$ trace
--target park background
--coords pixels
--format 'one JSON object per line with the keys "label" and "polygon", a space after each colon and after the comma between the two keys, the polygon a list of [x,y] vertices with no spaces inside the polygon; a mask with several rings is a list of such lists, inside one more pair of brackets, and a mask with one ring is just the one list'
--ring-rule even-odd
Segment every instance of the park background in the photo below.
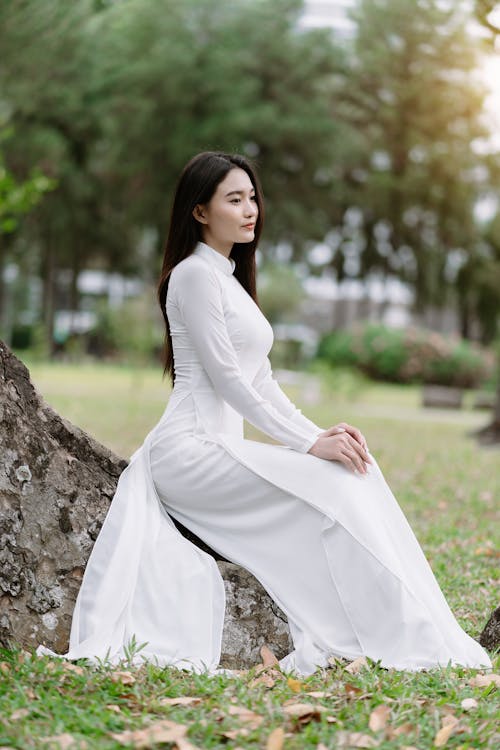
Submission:
{"label": "park background", "polygon": [[[500,111],[499,14],[489,0],[353,0],[313,2],[294,0],[107,0],[7,0],[0,5],[0,337],[26,363],[40,392],[59,412],[123,456],[129,456],[160,417],[168,399],[171,384],[161,378],[162,318],[154,296],[175,182],[186,160],[203,149],[246,153],[257,165],[264,189],[267,222],[257,255],[259,301],[276,334],[271,359],[276,377],[296,404],[325,428],[343,419],[361,428],[418,537],[455,614],[468,632],[477,637],[496,602],[498,557],[495,535],[500,480],[498,471],[500,318]],[[439,729],[444,705],[460,714],[461,699],[475,695],[479,705],[449,744],[495,747],[493,700],[468,684],[458,670],[438,691],[436,678],[408,678],[399,694],[395,681],[388,689],[401,701],[394,719],[407,717],[422,741],[430,742]],[[6,737],[27,743],[66,724],[73,709],[66,703],[26,728],[14,720]],[[110,717],[96,703],[84,728],[73,716],[75,736],[93,736],[105,747]],[[365,730],[372,701],[339,707],[338,720],[351,730]],[[422,408],[424,387],[447,388],[456,408]],[[5,696],[8,713],[25,708],[29,702],[16,691]],[[290,747],[317,747],[306,726]],[[387,747],[411,745],[410,731]],[[247,424],[246,435],[269,440]],[[365,690],[374,674],[357,678]],[[12,671],[28,669],[21,658]],[[35,679],[48,679],[41,666]]]}

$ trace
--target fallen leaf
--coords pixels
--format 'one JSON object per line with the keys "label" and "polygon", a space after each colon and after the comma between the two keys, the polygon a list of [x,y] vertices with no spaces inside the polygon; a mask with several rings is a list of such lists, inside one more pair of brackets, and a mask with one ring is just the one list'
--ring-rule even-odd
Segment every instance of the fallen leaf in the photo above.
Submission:
{"label": "fallen leaf", "polygon": [[283,706],[283,711],[290,717],[296,719],[301,723],[307,723],[312,720],[319,720],[321,716],[321,713],[327,711],[327,709],[319,704],[315,705],[303,703],[294,703],[294,704]]}
{"label": "fallen leaf", "polygon": [[188,728],[184,725],[165,719],[155,723],[145,728],[136,730],[128,730],[118,733],[111,733],[111,736],[120,744],[125,745],[129,744],[136,748],[149,748],[152,744],[156,744],[170,742],[176,743],[178,750],[198,750],[185,737]]}
{"label": "fallen leaf", "polygon": [[9,716],[10,720],[15,721],[24,718],[29,715],[30,712],[28,708],[20,708],[13,711],[13,713]]}
{"label": "fallen leaf", "polygon": [[434,745],[437,747],[443,747],[447,742],[451,735],[455,733],[457,728],[458,721],[457,717],[447,716],[442,719],[442,727],[437,733],[434,739]]}
{"label": "fallen leaf", "polygon": [[10,672],[10,665],[6,662],[1,662],[0,665],[0,672],[7,674]]}
{"label": "fallen leaf", "polygon": [[254,728],[258,727],[264,721],[264,717],[249,709],[245,707],[232,705],[227,707],[227,713],[238,716],[241,721],[248,723]]}
{"label": "fallen leaf", "polygon": [[371,748],[379,745],[380,741],[368,735],[358,732],[339,731],[335,736],[337,744],[336,745],[337,748]]}
{"label": "fallen leaf", "polygon": [[354,685],[349,683],[345,683],[344,685],[344,689],[346,694],[349,698],[357,697],[358,695],[362,693],[362,689]]}
{"label": "fallen leaf", "polygon": [[64,733],[62,734],[39,738],[39,741],[45,744],[55,745],[62,750],[67,750],[71,748],[71,750],[83,750],[87,747],[87,743],[82,740],[78,741],[70,733]]}
{"label": "fallen leaf", "polygon": [[109,710],[119,714],[121,713],[121,710],[119,706],[115,704],[107,704],[106,707]]}
{"label": "fallen leaf", "polygon": [[285,734],[283,727],[277,727],[268,735],[266,746],[266,750],[282,750],[284,742]]}
{"label": "fallen leaf", "polygon": [[356,674],[361,671],[361,669],[368,666],[366,658],[362,656],[349,663],[344,669],[351,674]]}
{"label": "fallen leaf", "polygon": [[291,677],[288,677],[287,682],[288,688],[289,686],[291,690],[295,692],[301,692],[302,688],[302,684],[303,683],[298,680]]}
{"label": "fallen leaf", "polygon": [[264,667],[271,666],[278,664],[278,660],[272,651],[268,646],[264,645],[260,648],[260,653]]}
{"label": "fallen leaf", "polygon": [[111,680],[116,683],[120,682],[125,685],[130,685],[135,683],[136,679],[133,674],[129,671],[116,671],[111,674]]}
{"label": "fallen leaf", "polygon": [[384,728],[387,722],[390,715],[391,710],[389,706],[381,704],[371,712],[369,719],[369,728],[373,731],[378,731]]}
{"label": "fallen leaf", "polygon": [[478,707],[478,703],[476,699],[472,698],[466,698],[461,701],[461,706],[463,710],[468,711],[470,710]]}
{"label": "fallen leaf", "polygon": [[474,687],[485,687],[494,684],[498,687],[500,687],[500,675],[493,673],[487,675],[479,674],[473,677],[468,680],[468,684]]}
{"label": "fallen leaf", "polygon": [[247,685],[252,688],[262,684],[269,688],[274,687],[277,678],[282,678],[283,676],[281,672],[279,672],[275,669],[263,667],[263,670],[259,676],[251,680]]}
{"label": "fallen leaf", "polygon": [[74,672],[75,674],[82,675],[84,674],[84,669],[80,666],[76,665],[69,661],[62,661],[62,665],[65,670]]}
{"label": "fallen leaf", "polygon": [[325,698],[332,697],[334,693],[323,691],[309,691],[305,693],[308,696],[316,698]]}
{"label": "fallen leaf", "polygon": [[230,739],[236,739],[240,736],[247,736],[251,731],[247,728],[242,727],[232,730],[227,730],[220,732],[221,735]]}
{"label": "fallen leaf", "polygon": [[202,702],[202,700],[200,697],[192,696],[180,696],[176,697],[171,698],[167,697],[162,698],[158,701],[160,705],[196,705]]}
{"label": "fallen leaf", "polygon": [[418,731],[412,723],[406,723],[397,727],[386,727],[386,738],[391,739],[395,738],[404,734],[410,734]]}

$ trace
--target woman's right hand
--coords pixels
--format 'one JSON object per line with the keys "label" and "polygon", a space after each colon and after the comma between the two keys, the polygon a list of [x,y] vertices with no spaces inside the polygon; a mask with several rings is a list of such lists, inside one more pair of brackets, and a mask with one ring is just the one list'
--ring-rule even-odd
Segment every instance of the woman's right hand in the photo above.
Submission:
{"label": "woman's right hand", "polygon": [[373,463],[368,453],[362,445],[346,431],[339,428],[339,433],[325,437],[319,437],[309,450],[308,453],[327,460],[335,460],[341,462],[349,469],[353,471],[359,471],[362,475],[367,473],[367,463]]}

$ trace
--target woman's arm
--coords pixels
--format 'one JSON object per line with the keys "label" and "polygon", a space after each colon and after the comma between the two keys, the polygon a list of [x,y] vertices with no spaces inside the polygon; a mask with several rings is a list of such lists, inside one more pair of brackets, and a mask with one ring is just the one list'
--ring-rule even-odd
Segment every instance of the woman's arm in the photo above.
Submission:
{"label": "woman's arm", "polygon": [[267,356],[265,360],[252,381],[252,385],[261,395],[275,406],[280,412],[294,423],[307,429],[315,430],[319,433],[323,432],[325,428],[322,428],[317,425],[306,416],[302,412],[288,397],[281,388],[278,382],[273,376],[270,359]]}
{"label": "woman's arm", "polygon": [[278,441],[305,454],[316,442],[319,428],[312,423],[297,424],[279,411],[267,397],[256,390],[242,372],[233,346],[228,334],[223,311],[220,287],[214,272],[204,260],[195,258],[191,262],[182,263],[173,270],[170,282],[175,284],[174,296],[179,312],[200,362],[209,376],[215,390],[239,413],[254,426]]}

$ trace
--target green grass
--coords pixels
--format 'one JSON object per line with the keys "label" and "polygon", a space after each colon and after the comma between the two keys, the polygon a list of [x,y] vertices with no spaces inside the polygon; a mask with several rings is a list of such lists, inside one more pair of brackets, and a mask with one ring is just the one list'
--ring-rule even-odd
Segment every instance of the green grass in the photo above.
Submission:
{"label": "green grass", "polygon": [[[207,677],[147,665],[139,669],[123,667],[130,676],[117,674],[116,669],[72,665],[18,651],[0,653],[0,747],[31,748],[122,748],[112,734],[154,725],[165,719],[185,725],[187,740],[197,748],[266,748],[270,732],[284,728],[284,748],[294,750],[359,746],[431,748],[446,715],[459,720],[446,743],[446,748],[497,748],[500,744],[498,686],[477,687],[469,683],[477,672],[458,668],[408,674],[384,669],[369,661],[366,669],[351,675],[342,663],[295,683],[268,666],[272,683],[255,682],[258,675],[256,667],[236,678],[223,675]],[[301,387],[283,387],[305,413],[325,428],[343,420],[359,426],[419,539],[456,617],[467,632],[477,637],[498,598],[497,510],[500,485],[497,449],[480,449],[467,433],[487,420],[488,414],[471,411],[422,411],[418,388],[369,383],[345,372],[326,380],[318,403],[308,403]],[[33,365],[31,376],[48,401],[59,411],[127,458],[162,414],[168,400],[169,384],[161,381],[159,370],[138,370],[108,366]],[[307,703],[325,708],[300,721],[285,713],[289,703]],[[386,729],[370,730],[368,717],[381,703],[391,708]],[[256,727],[230,711],[231,705],[251,708],[263,719]],[[201,700],[192,705],[167,705],[162,698],[191,695]],[[464,698],[475,698],[478,705],[467,711],[461,706]],[[261,439],[268,439],[248,425],[245,434]],[[157,747],[176,748],[175,743],[165,742]],[[495,671],[500,668],[500,656],[495,655]],[[141,746],[137,738],[126,747]],[[230,734],[246,727],[247,734]],[[309,695],[319,690],[324,696]]]}

